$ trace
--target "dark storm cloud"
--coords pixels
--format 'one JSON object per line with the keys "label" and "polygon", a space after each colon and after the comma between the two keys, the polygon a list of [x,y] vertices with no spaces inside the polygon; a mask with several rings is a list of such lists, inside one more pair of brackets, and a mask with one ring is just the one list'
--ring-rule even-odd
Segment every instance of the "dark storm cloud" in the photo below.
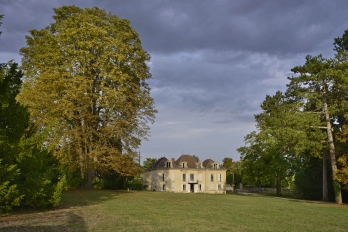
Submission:
{"label": "dark storm cloud", "polygon": [[[37,30],[52,22],[53,8],[68,4],[73,4],[83,7],[91,7],[96,5],[120,16],[129,19],[141,36],[145,48],[151,52],[168,53],[174,53],[180,51],[193,51],[203,49],[222,51],[230,50],[235,51],[247,51],[281,55],[299,53],[310,53],[324,46],[331,45],[333,40],[332,35],[339,36],[348,25],[346,10],[348,6],[348,2],[343,0],[333,1],[289,1],[285,0],[279,1],[253,1],[249,0],[237,1],[204,1],[200,0],[194,1],[122,1],[44,1],[1,1],[0,5],[2,13],[6,14],[3,27],[5,32],[2,36],[9,36],[13,44],[22,44],[24,38],[18,38],[19,32],[26,32],[35,25]],[[6,45],[1,47],[7,51],[15,46]]]}
{"label": "dark storm cloud", "polygon": [[348,16],[346,12],[348,1],[289,1],[285,0],[281,1],[206,1],[133,1],[112,3],[104,1],[103,6],[122,17],[129,18],[142,37],[145,46],[149,51],[170,53],[180,51],[193,51],[200,49],[247,51],[282,55],[298,53],[308,53],[320,48],[323,41],[332,41],[332,34],[340,35],[347,25]]}

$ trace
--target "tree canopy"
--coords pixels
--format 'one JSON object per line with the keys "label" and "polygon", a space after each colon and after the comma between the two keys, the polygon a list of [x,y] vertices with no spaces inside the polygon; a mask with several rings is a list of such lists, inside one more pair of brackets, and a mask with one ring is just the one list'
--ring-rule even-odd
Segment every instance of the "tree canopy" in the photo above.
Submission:
{"label": "tree canopy", "polygon": [[[335,58],[326,59],[321,55],[315,56],[307,55],[305,64],[291,69],[295,76],[288,77],[289,81],[285,94],[278,91],[274,96],[266,96],[265,101],[261,103],[262,113],[255,115],[258,131],[245,136],[246,146],[238,149],[241,154],[242,166],[246,181],[251,183],[266,184],[275,174],[277,181],[277,194],[283,178],[290,177],[296,173],[317,173],[309,162],[317,162],[316,157],[321,157],[323,161],[323,199],[327,199],[324,189],[326,185],[324,182],[327,175],[325,154],[327,149],[330,155],[335,201],[341,205],[342,201],[340,182],[346,184],[346,155],[342,155],[348,146],[337,143],[337,138],[344,143],[347,139],[346,121],[348,117],[344,115],[348,108],[347,94],[348,90],[348,43],[348,30],[346,30],[342,37],[335,38],[334,42]],[[337,166],[336,159],[338,155],[340,165],[341,169]],[[297,184],[304,185],[298,182],[307,178],[298,178]],[[337,153],[336,146],[339,146],[340,153]]]}
{"label": "tree canopy", "polygon": [[133,160],[136,154],[134,150],[138,147],[143,139],[148,139],[149,129],[148,123],[153,123],[156,111],[154,107],[154,102],[150,95],[150,88],[146,82],[151,76],[147,63],[150,59],[150,55],[142,48],[140,38],[127,19],[121,19],[96,7],[83,9],[73,5],[54,9],[53,23],[43,29],[37,30],[30,30],[30,36],[26,37],[27,47],[23,47],[20,51],[22,57],[22,68],[25,75],[25,79],[22,90],[18,97],[19,101],[28,107],[32,121],[38,133],[45,134],[44,141],[51,152],[63,161],[79,167],[82,172],[97,170],[102,173],[111,170],[121,174],[129,175],[140,170]]}

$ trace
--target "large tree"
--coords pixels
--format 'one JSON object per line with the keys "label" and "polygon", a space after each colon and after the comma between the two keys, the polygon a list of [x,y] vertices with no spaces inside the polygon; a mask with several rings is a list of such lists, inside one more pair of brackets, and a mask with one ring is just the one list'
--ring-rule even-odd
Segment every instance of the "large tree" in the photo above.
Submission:
{"label": "large tree", "polygon": [[[290,82],[288,85],[287,96],[295,101],[306,103],[310,102],[313,110],[309,112],[323,115],[323,119],[325,120],[325,124],[322,128],[326,130],[327,136],[326,142],[327,141],[329,148],[329,152],[332,170],[334,179],[337,171],[336,156],[333,131],[334,122],[337,121],[338,117],[346,107],[347,102],[346,100],[348,83],[348,79],[346,77],[347,73],[344,62],[343,65],[340,61],[341,54],[337,54],[336,59],[326,59],[321,56],[323,55],[313,56],[307,55],[305,65],[295,67],[291,70],[297,75],[289,78]],[[342,204],[341,189],[339,181],[335,178],[334,181],[335,200],[338,204]]]}
{"label": "large tree", "polygon": [[154,102],[150,95],[150,88],[146,82],[151,76],[147,63],[150,59],[149,54],[142,48],[139,36],[126,19],[121,19],[96,7],[83,9],[76,6],[64,6],[54,9],[53,23],[41,30],[30,30],[30,36],[26,37],[27,46],[20,50],[25,78],[23,88],[18,98],[21,102],[29,107],[31,120],[35,125],[38,132],[46,135],[44,142],[53,153],[63,161],[79,167],[82,173],[88,173],[88,181],[85,187],[91,187],[94,170],[102,172],[109,170],[122,174],[129,175],[139,171],[139,167],[133,162],[135,151],[143,139],[147,139],[149,130],[148,123],[153,123],[156,111],[154,107]]}

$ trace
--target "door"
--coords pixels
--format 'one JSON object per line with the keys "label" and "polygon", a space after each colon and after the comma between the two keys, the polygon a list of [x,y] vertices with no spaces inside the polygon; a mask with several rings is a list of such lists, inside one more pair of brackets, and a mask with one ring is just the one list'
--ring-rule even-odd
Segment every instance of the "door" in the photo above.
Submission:
{"label": "door", "polygon": [[194,184],[190,184],[190,192],[193,193],[194,193]]}

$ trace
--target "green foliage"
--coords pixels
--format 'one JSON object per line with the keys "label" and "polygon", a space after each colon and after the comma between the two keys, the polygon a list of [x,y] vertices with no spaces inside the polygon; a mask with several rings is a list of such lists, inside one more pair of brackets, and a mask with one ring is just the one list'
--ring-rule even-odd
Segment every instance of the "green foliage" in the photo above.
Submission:
{"label": "green foliage", "polygon": [[23,204],[41,208],[55,206],[59,203],[62,192],[66,187],[66,179],[59,166],[59,161],[46,149],[38,145],[37,138],[33,136],[21,142],[21,152],[18,158],[18,166],[21,170],[21,174],[19,179],[18,186],[20,192],[24,194]]}
{"label": "green foliage", "polygon": [[348,29],[346,30],[345,30],[343,35],[342,37],[338,37],[334,39],[334,50],[338,52],[342,51],[347,52],[348,52]]}
{"label": "green foliage", "polygon": [[[323,173],[322,168],[322,159],[317,157],[312,157],[303,163],[301,169],[297,172],[295,176],[294,187],[294,195],[299,198],[310,200],[322,200]],[[328,178],[328,182],[329,182],[328,186],[332,186],[329,189],[329,200],[334,201],[334,193],[332,185],[332,179]],[[331,168],[329,168],[328,177],[330,177],[332,174]]]}
{"label": "green foliage", "polygon": [[233,185],[237,187],[235,188],[239,188],[240,183],[242,183],[242,175],[239,173],[226,173],[227,177],[226,175],[226,184],[231,184],[229,185],[235,184]]}
{"label": "green foliage", "polygon": [[[96,189],[109,189],[114,190],[132,188],[134,181],[134,177],[132,176],[123,176],[117,173],[113,173],[107,172],[109,173],[96,173],[93,180],[93,187]],[[134,187],[138,189],[140,187],[136,184],[135,183]],[[142,184],[141,186],[140,190],[142,188]]]}
{"label": "green foliage", "polygon": [[222,166],[228,170],[231,166],[232,167],[233,162],[232,159],[232,158],[225,157],[223,160],[223,165]]}
{"label": "green foliage", "polygon": [[193,158],[198,162],[200,162],[200,160],[198,156],[196,155],[192,155]]}
{"label": "green foliage", "polygon": [[155,163],[157,160],[157,158],[147,158],[145,159],[147,160],[143,161],[143,164],[142,168],[143,166],[143,171],[144,171],[151,167],[153,163]]}
{"label": "green foliage", "polygon": [[19,169],[14,165],[6,165],[2,164],[2,160],[0,158],[0,214],[5,213],[9,211],[15,206],[19,206],[22,198],[23,198],[23,195],[21,195],[17,188],[17,186],[14,182],[14,178],[16,178],[17,177],[19,173]]}
{"label": "green foliage", "polygon": [[60,197],[65,185],[64,177],[60,180],[56,179],[61,175],[57,171],[59,164],[57,160],[49,153],[44,149],[38,149],[41,147],[40,142],[36,137],[31,134],[30,130],[26,131],[29,124],[29,115],[26,108],[19,104],[15,99],[20,90],[23,73],[18,68],[18,64],[10,62],[0,68],[0,167],[0,212],[10,211],[14,206],[27,205],[31,205],[37,207],[55,206],[59,203]]}
{"label": "green foliage", "polygon": [[16,63],[10,62],[0,67],[0,213],[6,212],[12,209],[12,207],[19,205],[23,195],[18,189],[16,181],[18,179],[20,171],[18,168],[16,160],[16,154],[18,153],[18,149],[17,145],[27,125],[27,121],[28,115],[24,108],[16,102],[15,98],[19,90],[21,81],[22,73],[18,71],[18,67]]}
{"label": "green foliage", "polygon": [[[348,107],[347,95],[348,89],[348,81],[347,77],[348,71],[347,54],[343,50],[336,47],[337,53],[334,58],[330,59],[323,58],[322,55],[314,56],[307,55],[305,65],[295,67],[291,70],[297,75],[293,77],[289,77],[290,83],[287,85],[288,87],[287,95],[292,99],[306,106],[311,105],[304,110],[309,114],[317,114],[322,116],[322,122],[325,127],[327,136],[326,140],[328,144],[330,155],[331,167],[333,172],[332,176],[336,195],[335,199],[338,204],[342,203],[340,182],[336,180],[337,169],[336,158],[335,137],[334,132],[342,130],[341,125],[343,116]],[[335,40],[335,46],[344,46],[344,41],[340,44],[336,44],[340,40]]]}
{"label": "green foliage", "polygon": [[255,116],[259,132],[253,132],[245,137],[246,146],[238,149],[241,155],[243,179],[243,183],[259,186],[272,185],[275,181],[277,189],[277,194],[281,196],[281,190],[282,186],[289,186],[289,182],[296,171],[299,167],[299,161],[298,157],[306,152],[313,156],[318,156],[322,148],[321,141],[323,137],[322,132],[316,127],[311,126],[320,124],[320,118],[315,115],[308,115],[300,113],[303,108],[302,104],[287,98],[279,91],[273,96],[267,96],[261,105],[263,112]]}
{"label": "green foliage", "polygon": [[80,170],[70,170],[68,169],[64,172],[66,176],[67,187],[74,188],[78,188],[82,186],[82,181],[81,174]]}

